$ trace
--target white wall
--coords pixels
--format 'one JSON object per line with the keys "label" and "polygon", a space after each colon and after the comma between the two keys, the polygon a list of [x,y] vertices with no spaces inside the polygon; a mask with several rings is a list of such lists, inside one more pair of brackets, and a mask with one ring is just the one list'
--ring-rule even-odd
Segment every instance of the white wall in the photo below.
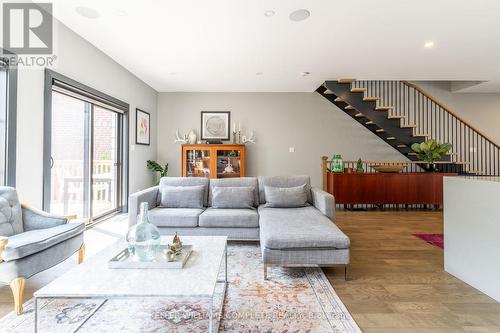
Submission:
{"label": "white wall", "polygon": [[[88,42],[56,20],[57,66],[54,70],[75,80],[130,104],[130,143],[135,143],[135,111],[136,107],[143,109],[151,114],[151,146],[135,146],[135,150],[130,152],[130,182],[129,189],[130,193],[152,185],[152,175],[146,168],[146,159],[156,159],[157,92],[136,77]],[[17,161],[16,184],[21,201],[40,207],[42,206],[43,139],[44,71],[32,69],[20,69],[18,73],[17,147]]]}
{"label": "white wall", "polygon": [[480,178],[444,177],[444,241],[445,245],[444,252],[444,267],[446,271],[496,300],[500,303],[500,266],[497,261],[500,256],[500,209],[498,202],[500,195],[500,183],[497,178]]}
{"label": "white wall", "polygon": [[499,129],[500,121],[500,93],[468,93],[452,92],[452,85],[448,82],[414,82],[425,91],[436,98],[452,110],[456,114],[488,136],[498,144],[500,144],[500,133]]}
{"label": "white wall", "polygon": [[[242,122],[245,132],[254,129],[257,137],[257,145],[248,145],[247,176],[270,175],[309,174],[314,186],[321,186],[321,165],[320,156],[325,155],[330,156],[334,153],[342,154],[344,159],[385,159],[398,160],[405,159],[402,155],[324,98],[316,93],[160,93],[158,101],[158,157],[161,162],[169,162],[170,176],[179,176],[181,172],[181,148],[179,144],[172,144],[177,127],[183,135],[193,128],[199,135],[200,127],[200,111],[231,111],[231,121]],[[289,147],[295,147],[295,153],[289,153]]]}

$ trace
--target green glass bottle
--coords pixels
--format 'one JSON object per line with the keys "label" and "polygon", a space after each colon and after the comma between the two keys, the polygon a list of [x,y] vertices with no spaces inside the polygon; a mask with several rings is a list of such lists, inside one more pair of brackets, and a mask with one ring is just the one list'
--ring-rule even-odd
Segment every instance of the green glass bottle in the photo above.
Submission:
{"label": "green glass bottle", "polygon": [[335,171],[333,172],[342,173],[344,170],[342,156],[339,154],[338,153],[336,160],[335,167]]}
{"label": "green glass bottle", "polygon": [[335,162],[337,155],[333,154],[335,155],[332,155],[332,157],[330,161],[329,170],[330,172],[334,172],[335,168]]}

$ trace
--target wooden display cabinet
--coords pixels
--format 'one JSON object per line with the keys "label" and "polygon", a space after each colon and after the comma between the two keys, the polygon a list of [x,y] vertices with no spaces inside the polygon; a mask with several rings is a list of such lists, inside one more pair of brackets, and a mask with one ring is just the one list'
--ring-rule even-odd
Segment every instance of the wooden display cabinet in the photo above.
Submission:
{"label": "wooden display cabinet", "polygon": [[224,178],[239,177],[245,177],[245,160],[246,152],[244,144],[182,144],[182,177],[189,177]]}

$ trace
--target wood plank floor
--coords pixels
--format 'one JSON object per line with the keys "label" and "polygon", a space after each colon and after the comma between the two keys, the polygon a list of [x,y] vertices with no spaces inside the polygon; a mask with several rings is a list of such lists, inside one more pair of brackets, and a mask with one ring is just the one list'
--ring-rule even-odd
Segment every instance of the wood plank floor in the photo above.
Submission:
{"label": "wood plank floor", "polygon": [[[450,332],[500,332],[500,304],[443,271],[443,251],[416,238],[411,234],[418,233],[442,233],[442,214],[438,212],[388,212],[338,212],[338,225],[350,236],[352,244],[350,278],[348,282],[343,281],[343,269],[339,268],[324,269],[336,291],[364,332],[385,333],[403,332],[407,333]],[[110,244],[126,232],[126,224],[117,220],[104,223],[87,231],[86,238],[88,257]],[[72,257],[63,263],[53,268],[28,279],[25,300],[31,298],[33,292],[66,271],[76,266],[76,258]],[[0,286],[0,317],[12,311],[12,295],[8,286]]]}
{"label": "wood plank floor", "polygon": [[369,333],[386,333],[403,332],[407,333],[448,332],[500,332],[500,304],[487,296],[443,271],[443,251],[411,235],[417,233],[442,233],[442,212],[338,212],[338,226],[351,238],[351,254],[350,279],[347,283],[343,279],[343,268],[332,268],[324,269],[338,294],[363,331]]}

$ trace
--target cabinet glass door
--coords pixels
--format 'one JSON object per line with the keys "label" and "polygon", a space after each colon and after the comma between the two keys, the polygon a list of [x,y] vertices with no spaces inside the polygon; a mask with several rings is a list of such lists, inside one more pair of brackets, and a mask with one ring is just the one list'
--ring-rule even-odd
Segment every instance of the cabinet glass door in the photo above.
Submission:
{"label": "cabinet glass door", "polygon": [[241,155],[241,150],[217,150],[217,178],[223,178],[240,177]]}
{"label": "cabinet glass door", "polygon": [[186,150],[186,177],[205,177],[210,178],[210,150]]}

